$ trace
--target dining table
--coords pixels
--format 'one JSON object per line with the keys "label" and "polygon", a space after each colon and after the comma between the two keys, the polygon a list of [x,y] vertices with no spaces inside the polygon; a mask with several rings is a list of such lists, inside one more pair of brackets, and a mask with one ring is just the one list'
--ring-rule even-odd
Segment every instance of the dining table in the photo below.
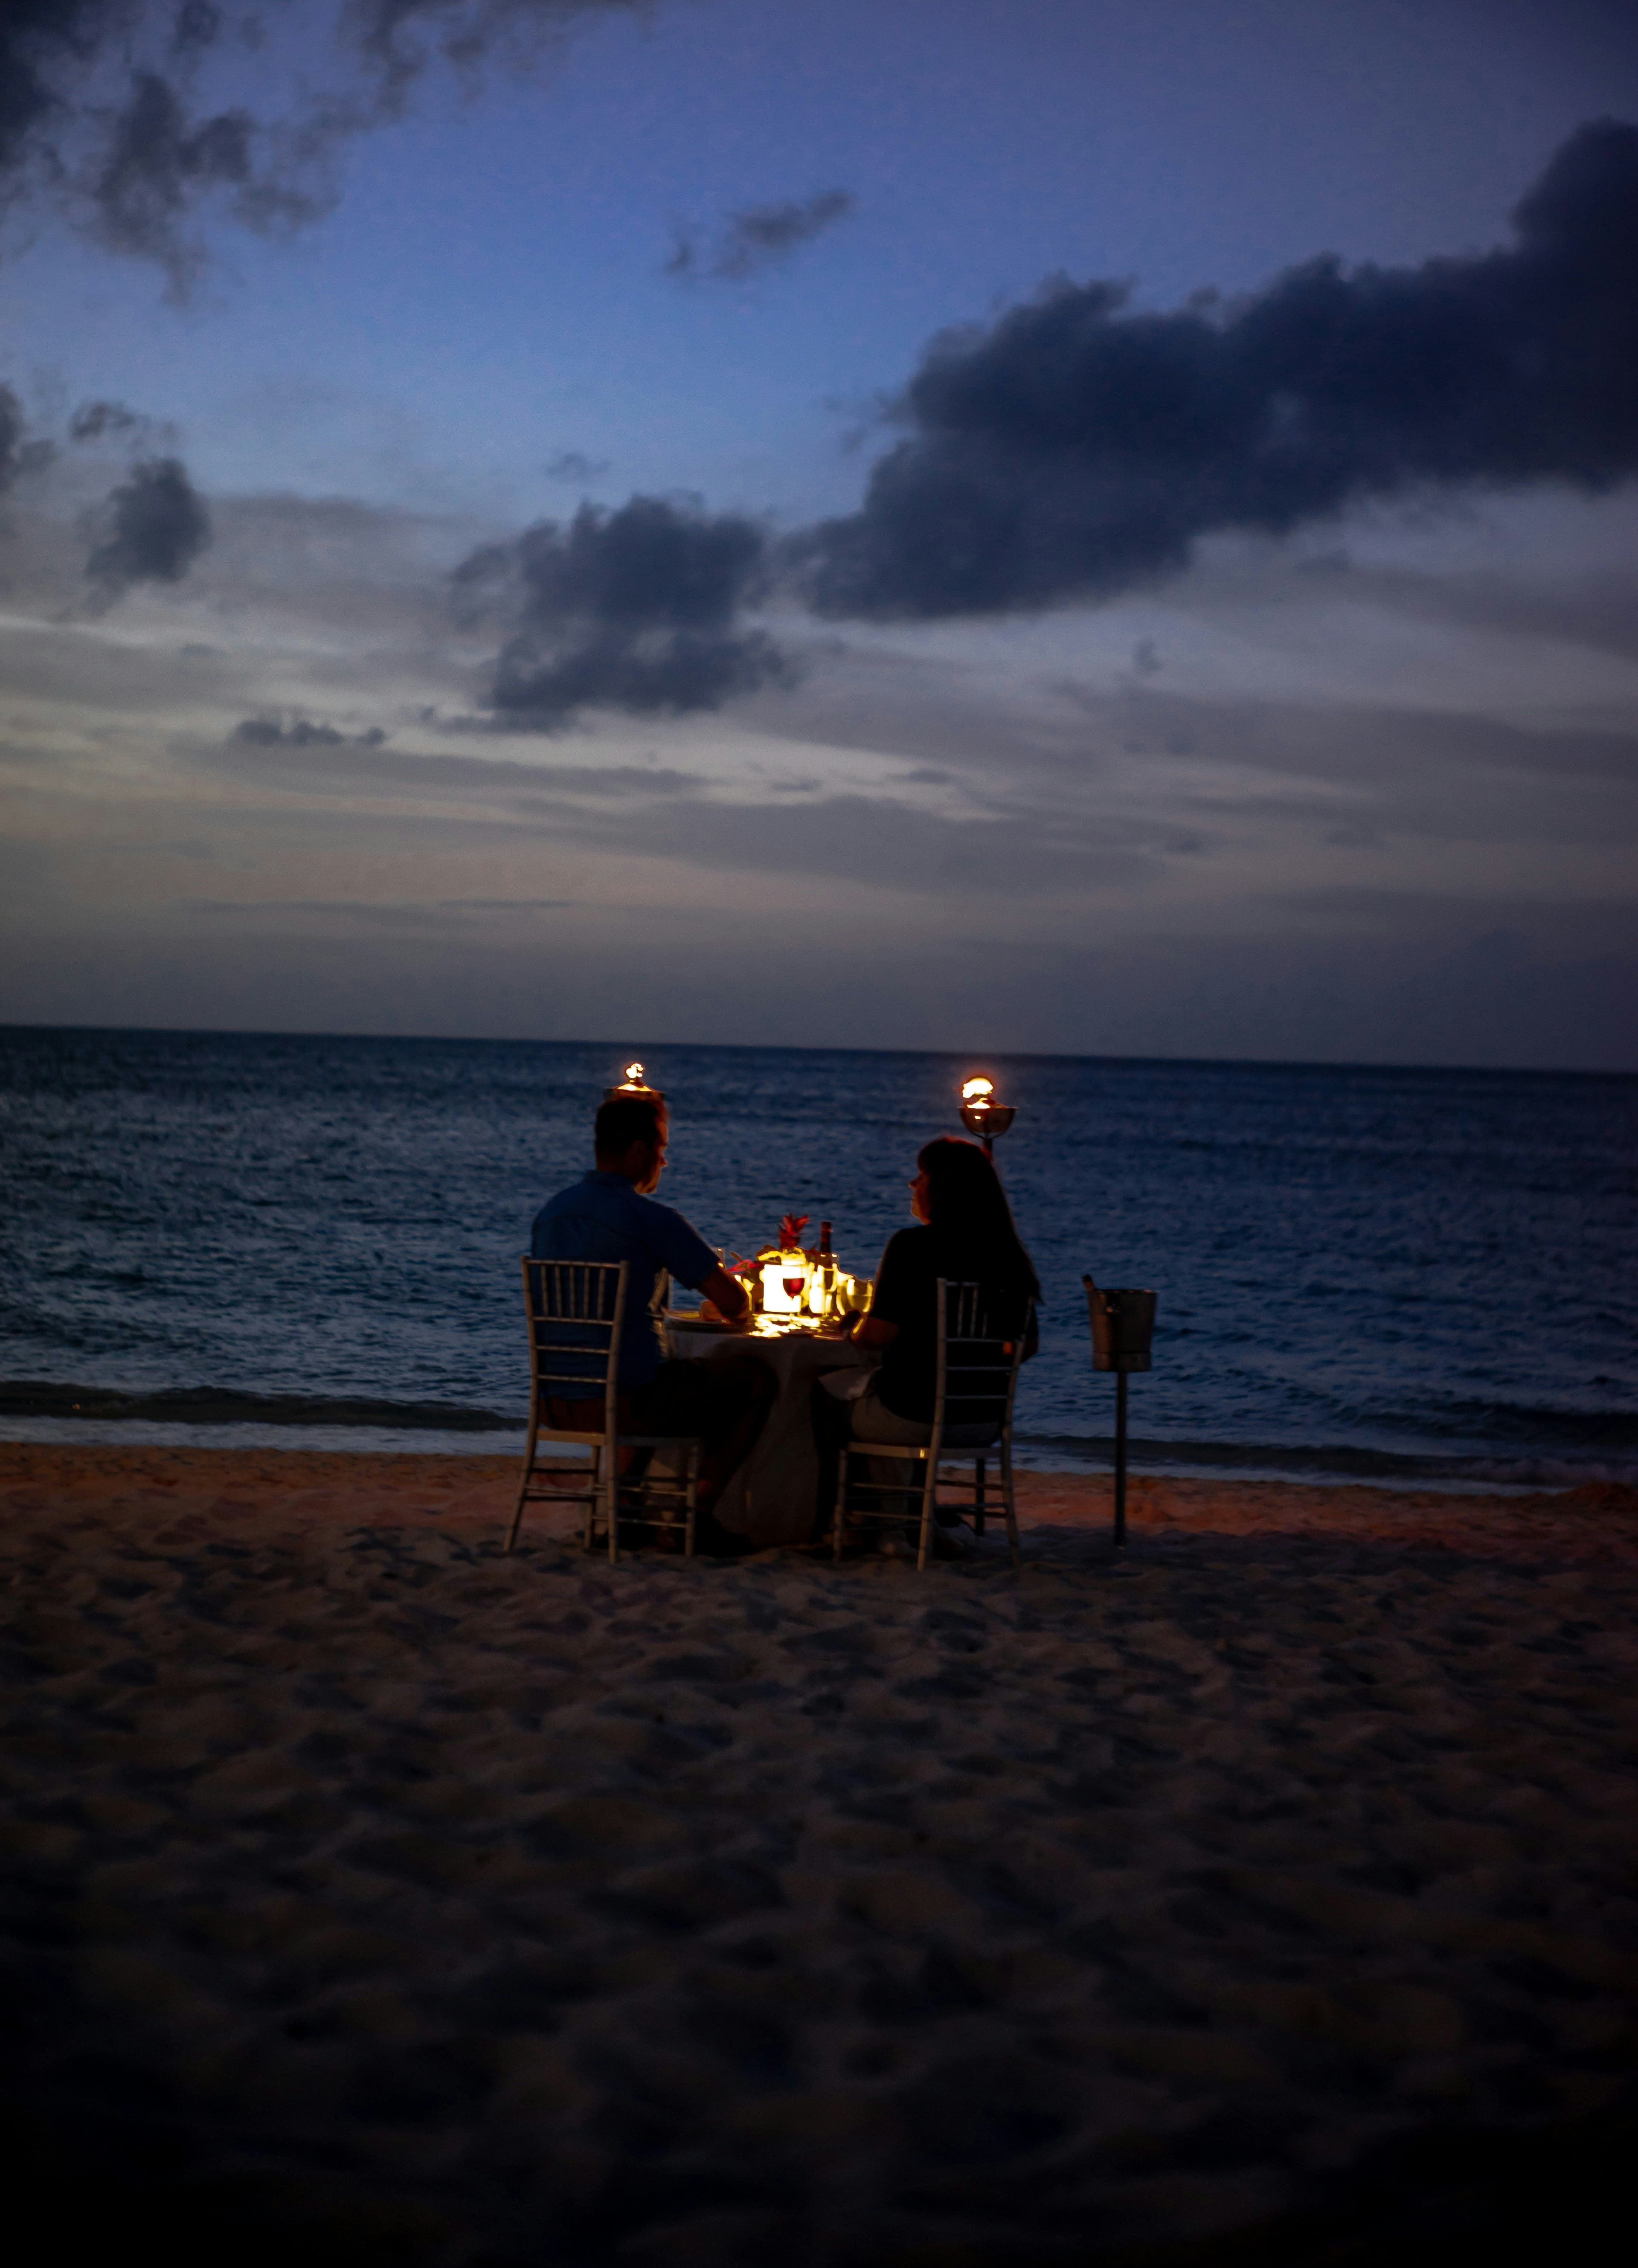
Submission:
{"label": "dining table", "polygon": [[770,1367],[778,1382],[778,1395],[754,1449],[730,1480],[714,1510],[721,1527],[750,1539],[757,1548],[808,1543],[813,1536],[818,1506],[819,1464],[810,1408],[814,1383],[830,1371],[874,1369],[880,1359],[876,1351],[812,1325],[760,1317],[751,1330],[730,1330],[684,1312],[666,1316],[669,1351],[676,1358],[708,1360],[749,1353]]}

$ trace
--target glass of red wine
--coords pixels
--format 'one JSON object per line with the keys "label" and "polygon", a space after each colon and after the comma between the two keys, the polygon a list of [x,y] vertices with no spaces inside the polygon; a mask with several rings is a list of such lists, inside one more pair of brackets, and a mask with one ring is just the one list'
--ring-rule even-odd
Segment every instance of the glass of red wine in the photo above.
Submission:
{"label": "glass of red wine", "polygon": [[794,1302],[799,1302],[806,1288],[806,1272],[793,1273],[787,1271],[780,1278],[786,1295]]}

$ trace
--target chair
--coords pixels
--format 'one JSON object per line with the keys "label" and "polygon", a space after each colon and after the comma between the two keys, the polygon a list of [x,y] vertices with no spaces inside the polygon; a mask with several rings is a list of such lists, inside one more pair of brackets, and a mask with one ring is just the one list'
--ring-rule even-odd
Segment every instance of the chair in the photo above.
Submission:
{"label": "chair", "polygon": [[[675,1530],[681,1515],[685,1555],[693,1556],[700,1438],[628,1433],[618,1424],[617,1359],[626,1299],[628,1265],[524,1258],[521,1262],[531,1359],[531,1393],[528,1442],[516,1505],[504,1550],[513,1550],[527,1502],[584,1502],[581,1544],[589,1552],[596,1543],[599,1511],[606,1526],[609,1559],[618,1561],[620,1522]],[[580,1430],[551,1424],[551,1399],[602,1404],[601,1423]],[[590,1460],[547,1465],[536,1462],[541,1442],[579,1445],[591,1450]],[[653,1450],[661,1447],[682,1453],[680,1475],[653,1475],[647,1470]],[[531,1487],[535,1479],[584,1480],[579,1487]],[[631,1469],[622,1476],[621,1459],[625,1451],[638,1452]]]}
{"label": "chair", "polygon": [[[1034,1306],[1029,1302],[1011,1337],[995,1326],[980,1285],[939,1279],[937,1290],[937,1353],[934,1409],[929,1440],[924,1446],[851,1439],[842,1447],[832,1529],[833,1556],[840,1558],[850,1493],[877,1499],[875,1508],[856,1507],[852,1519],[881,1525],[919,1525],[918,1569],[925,1568],[935,1519],[941,1509],[971,1513],[976,1534],[984,1534],[987,1451],[999,1448],[1001,1498],[1013,1565],[1020,1564],[1011,1454],[1014,1400]],[[922,1467],[919,1502],[905,1509],[902,1500],[911,1493],[901,1482],[885,1483],[850,1476],[852,1459],[888,1457]],[[939,1462],[954,1451],[972,1456],[972,1480],[948,1483],[963,1492],[956,1502],[941,1492]]]}

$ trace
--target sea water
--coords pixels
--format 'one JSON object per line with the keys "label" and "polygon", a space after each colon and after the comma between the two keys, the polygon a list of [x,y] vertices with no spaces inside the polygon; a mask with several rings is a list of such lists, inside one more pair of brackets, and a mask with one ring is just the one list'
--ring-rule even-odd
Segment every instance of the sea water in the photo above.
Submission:
{"label": "sea water", "polygon": [[1213,1063],[726,1048],[174,1034],[0,1029],[0,1435],[17,1437],[503,1449],[518,1439],[528,1392],[517,1259],[542,1199],[588,1167],[590,1120],[603,1089],[636,1055],[671,1100],[671,1157],[661,1195],[727,1252],[754,1252],[788,1211],[830,1219],[842,1267],[867,1274],[907,1209],[918,1146],[955,1130],[960,1078],[985,1068],[1018,1114],[996,1157],[1044,1287],[1041,1355],[1024,1369],[1016,1418],[1022,1454],[1038,1465],[1106,1462],[1115,1381],[1091,1371],[1083,1277],[1159,1293],[1153,1370],[1131,1382],[1134,1457],[1143,1468],[1526,1487],[1638,1477],[1638,1078]]}

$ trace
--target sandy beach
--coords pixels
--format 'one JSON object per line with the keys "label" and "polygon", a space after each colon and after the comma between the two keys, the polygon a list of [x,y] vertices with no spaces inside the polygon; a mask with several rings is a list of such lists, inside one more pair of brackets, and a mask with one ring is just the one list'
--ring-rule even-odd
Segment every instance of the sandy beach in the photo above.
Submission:
{"label": "sandy beach", "polygon": [[1638,2136],[1637,1490],[1489,1500],[1269,1484],[1137,1481],[1128,1554],[1110,1552],[1106,1480],[1030,1474],[1020,1490],[1027,1565],[1015,1578],[998,1537],[958,1566],[766,1553],[730,1565],[583,1557],[562,1513],[534,1514],[515,1557],[498,1554],[513,1460],[0,1446],[5,1646],[6,2119],[14,2198],[29,2190],[55,2213],[55,2250],[92,2227],[161,2235],[172,2257],[391,2263],[942,2268],[1083,2263],[1464,2261],[1535,2228],[1573,2233]]}

